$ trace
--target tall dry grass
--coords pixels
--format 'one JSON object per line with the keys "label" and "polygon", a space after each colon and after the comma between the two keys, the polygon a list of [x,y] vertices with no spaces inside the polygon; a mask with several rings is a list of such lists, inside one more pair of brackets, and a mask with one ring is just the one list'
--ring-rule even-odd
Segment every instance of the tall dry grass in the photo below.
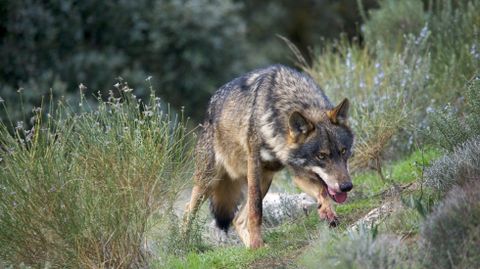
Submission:
{"label": "tall dry grass", "polygon": [[63,268],[127,268],[146,267],[149,257],[147,235],[154,225],[165,221],[179,192],[191,176],[191,148],[192,136],[187,132],[185,120],[164,108],[159,99],[152,95],[150,101],[145,103],[135,97],[126,83],[121,83],[103,102],[100,96],[96,103],[87,103],[83,95],[78,106],[61,99],[56,105],[51,101],[48,111],[42,107],[35,109],[32,121],[33,127],[26,129],[26,123],[0,124],[0,259],[4,264],[16,266],[23,264],[35,267],[49,266]]}

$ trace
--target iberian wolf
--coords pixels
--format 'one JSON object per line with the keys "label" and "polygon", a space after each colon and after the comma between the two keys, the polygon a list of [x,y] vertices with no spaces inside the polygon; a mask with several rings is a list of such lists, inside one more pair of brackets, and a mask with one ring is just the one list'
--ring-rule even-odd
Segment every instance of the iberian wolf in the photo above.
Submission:
{"label": "iberian wolf", "polygon": [[347,198],[347,193],[353,187],[346,162],[352,153],[353,134],[347,123],[347,116],[349,101],[345,99],[334,107],[318,85],[307,75],[282,65],[275,65],[266,68],[253,71],[235,79],[221,87],[211,98],[196,148],[195,161],[194,185],[190,201],[187,205],[185,223],[187,228],[203,201],[210,199],[210,206],[218,227],[227,230],[232,221],[241,239],[247,247],[256,248],[263,246],[261,234],[262,210],[262,200],[269,188],[274,174],[284,168],[290,169],[296,184],[304,191],[317,199],[319,216],[333,224],[337,224],[337,217],[331,205],[331,200],[342,204]]}

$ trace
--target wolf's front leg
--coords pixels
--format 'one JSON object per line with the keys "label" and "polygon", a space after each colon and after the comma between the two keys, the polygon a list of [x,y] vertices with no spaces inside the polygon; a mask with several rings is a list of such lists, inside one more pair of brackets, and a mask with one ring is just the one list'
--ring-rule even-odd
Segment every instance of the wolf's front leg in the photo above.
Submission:
{"label": "wolf's front leg", "polygon": [[339,222],[336,214],[331,204],[331,201],[328,195],[327,189],[325,187],[321,182],[310,179],[305,177],[295,176],[294,179],[295,184],[304,192],[313,197],[317,200],[318,208],[318,213],[320,218],[325,220],[333,227],[337,226]]}
{"label": "wolf's front leg", "polygon": [[327,189],[325,188],[324,187],[321,193],[317,199],[318,203],[318,213],[320,218],[323,219],[327,220],[327,221],[331,227],[336,227],[339,223],[339,221],[335,212],[331,204],[331,200],[328,196]]}
{"label": "wolf's front leg", "polygon": [[255,138],[255,134],[252,134],[249,143],[249,148],[247,164],[247,201],[246,205],[247,209],[247,228],[249,236],[247,247],[255,249],[263,246],[264,244],[261,235],[262,211],[261,174],[261,168],[258,144]]}
{"label": "wolf's front leg", "polygon": [[[252,246],[248,229],[248,202],[244,203],[239,212],[236,216],[233,222],[236,230],[243,243],[247,246]],[[263,171],[261,179],[261,196],[263,200],[269,189],[273,178],[274,172],[267,171]]]}

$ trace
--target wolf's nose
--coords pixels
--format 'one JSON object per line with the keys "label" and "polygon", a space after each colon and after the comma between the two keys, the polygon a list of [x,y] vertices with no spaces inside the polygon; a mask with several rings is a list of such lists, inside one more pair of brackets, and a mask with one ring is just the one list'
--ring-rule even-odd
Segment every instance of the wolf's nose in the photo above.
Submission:
{"label": "wolf's nose", "polygon": [[339,189],[343,192],[347,192],[349,191],[353,188],[353,184],[350,182],[344,182],[342,183],[341,183],[339,187],[341,188]]}

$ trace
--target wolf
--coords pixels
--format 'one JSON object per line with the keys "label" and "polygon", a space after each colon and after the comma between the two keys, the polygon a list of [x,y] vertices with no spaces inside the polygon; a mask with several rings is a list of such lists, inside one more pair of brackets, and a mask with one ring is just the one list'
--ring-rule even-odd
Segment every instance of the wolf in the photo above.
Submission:
{"label": "wolf", "polygon": [[274,65],[265,68],[252,71],[229,82],[218,89],[211,98],[200,132],[195,151],[195,161],[194,184],[190,201],[186,206],[185,221],[186,228],[190,225],[199,208],[205,200],[210,199],[210,208],[218,227],[227,231],[232,221],[239,236],[245,245],[250,248],[258,248],[264,245],[261,235],[262,211],[262,200],[270,187],[274,174],[285,168],[290,170],[295,182],[303,191],[317,199],[319,216],[334,225],[338,222],[330,200],[343,204],[347,198],[347,194],[353,187],[346,160],[351,156],[354,136],[348,125],[348,116],[349,102],[346,98],[336,106],[331,103],[323,91],[310,76],[283,65]]}

